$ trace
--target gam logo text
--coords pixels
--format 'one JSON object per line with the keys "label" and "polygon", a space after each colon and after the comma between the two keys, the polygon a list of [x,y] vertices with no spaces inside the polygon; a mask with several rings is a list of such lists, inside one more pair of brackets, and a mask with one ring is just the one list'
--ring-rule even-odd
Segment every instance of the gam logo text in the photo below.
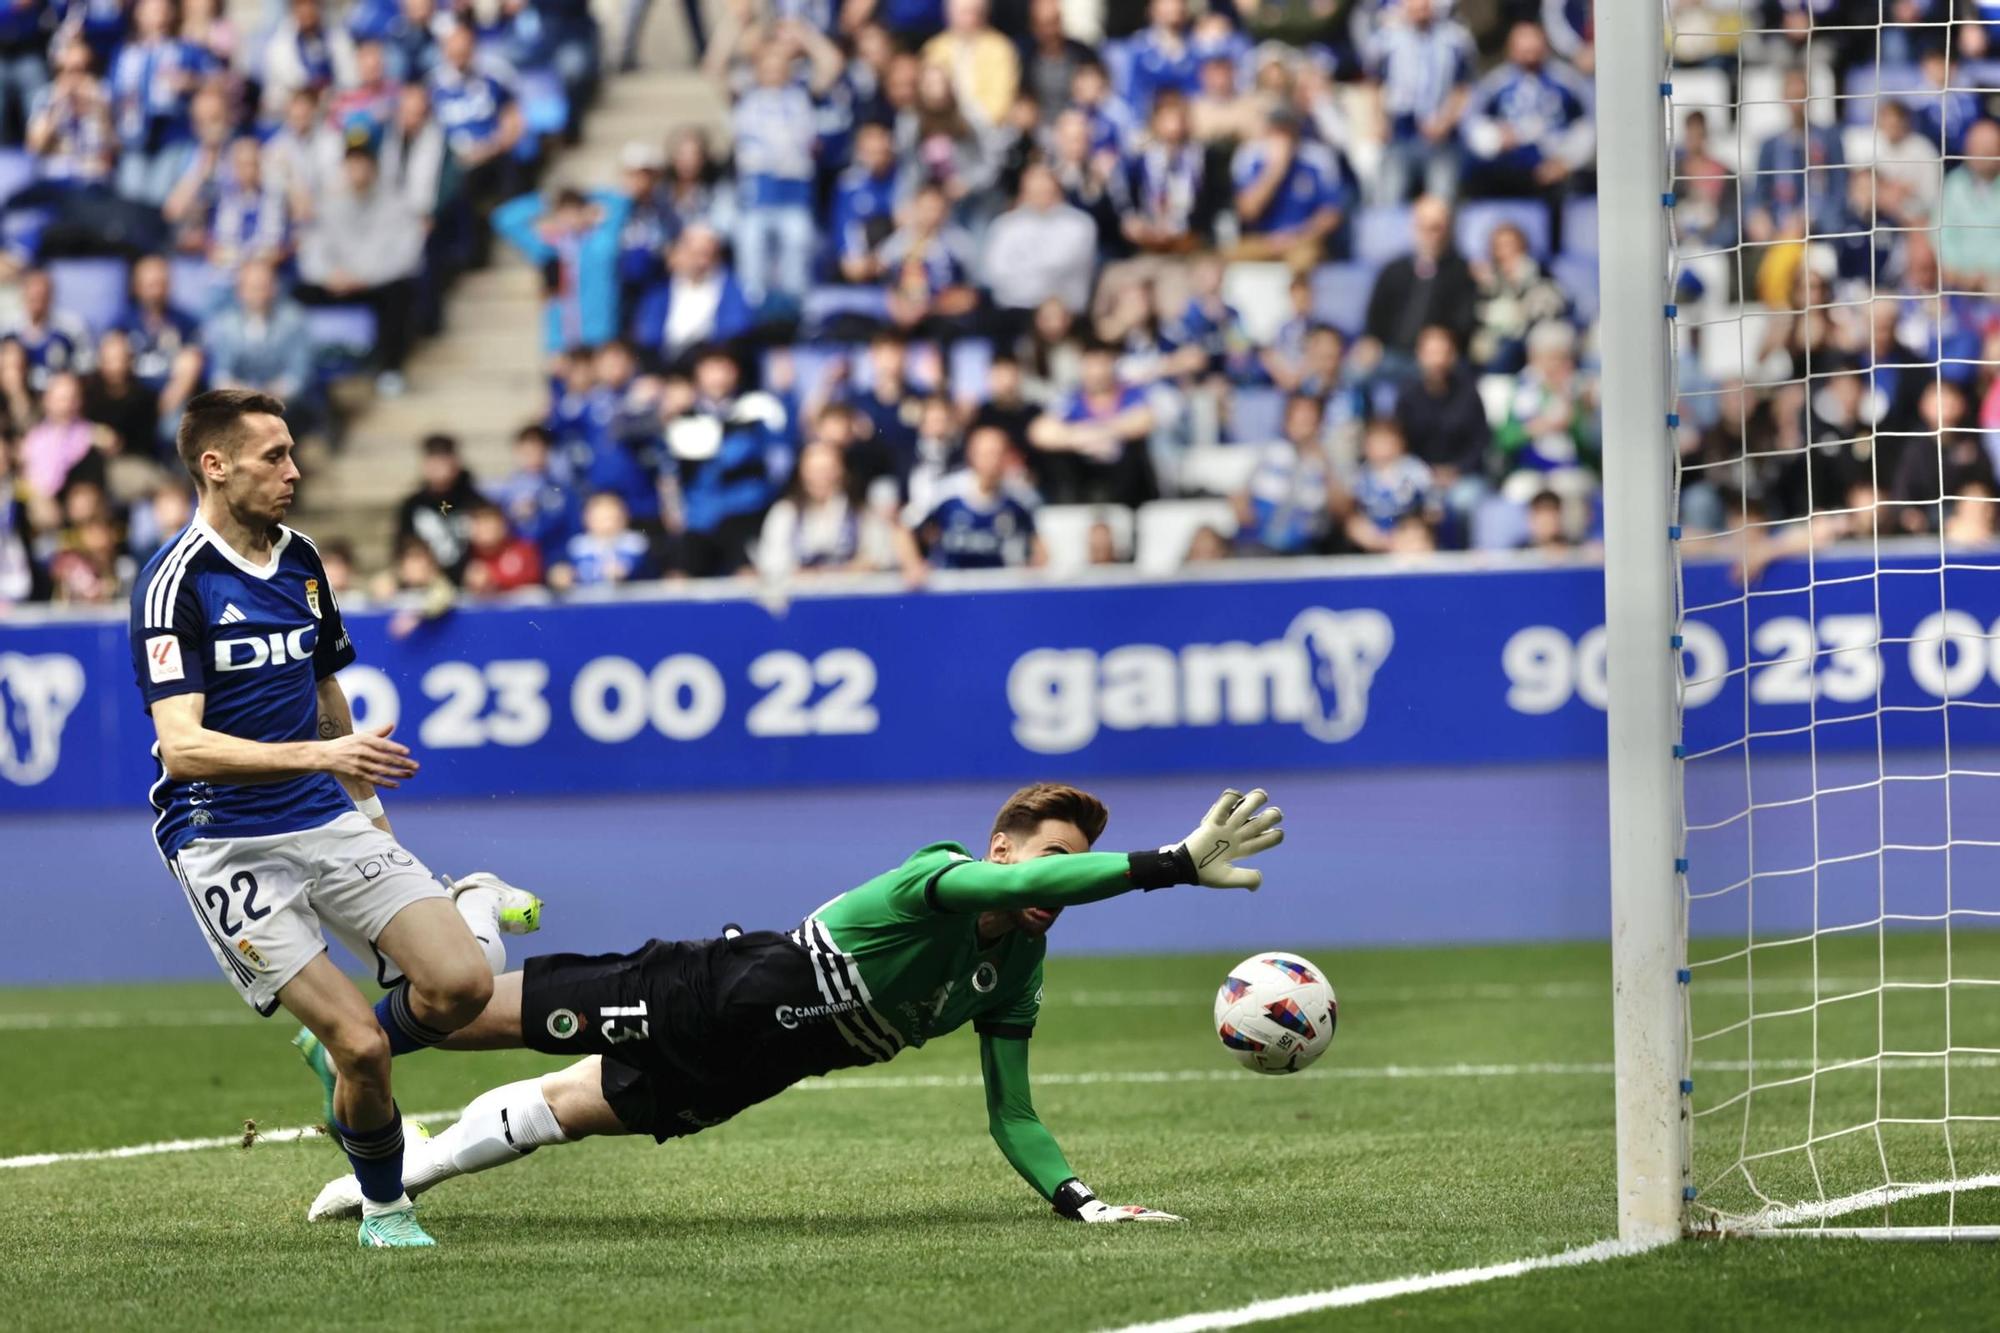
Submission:
{"label": "gam logo text", "polygon": [[1370,687],[1394,645],[1393,625],[1383,612],[1366,608],[1343,611],[1311,606],[1296,615],[1281,638],[1260,642],[1195,643],[1175,649],[1155,644],[1128,644],[1100,653],[1090,649],[1039,649],[1020,656],[1009,671],[1007,691],[1014,717],[1013,736],[1024,748],[1040,754],[1069,753],[1090,744],[1102,728],[1119,730],[1293,722],[1318,741],[1335,744],[1353,738],[1366,722]]}
{"label": "gam logo text", "polygon": [[305,661],[312,653],[310,638],[318,627],[308,623],[287,633],[275,631],[265,635],[228,639],[219,639],[214,642],[214,667],[219,673],[255,669],[267,665],[283,665],[290,661]]}

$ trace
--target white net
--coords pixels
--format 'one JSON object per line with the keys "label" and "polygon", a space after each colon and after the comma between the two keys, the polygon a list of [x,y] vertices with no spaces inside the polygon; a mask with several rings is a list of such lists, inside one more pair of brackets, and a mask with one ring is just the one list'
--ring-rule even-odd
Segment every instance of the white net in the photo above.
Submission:
{"label": "white net", "polygon": [[1698,1227],[1959,1228],[2000,1223],[2000,549],[1995,547],[2000,360],[2000,127],[1984,119],[2000,75],[1979,22],[1951,23],[1952,2],[1668,0],[1675,356],[1682,603],[1687,1045],[1694,1224]]}

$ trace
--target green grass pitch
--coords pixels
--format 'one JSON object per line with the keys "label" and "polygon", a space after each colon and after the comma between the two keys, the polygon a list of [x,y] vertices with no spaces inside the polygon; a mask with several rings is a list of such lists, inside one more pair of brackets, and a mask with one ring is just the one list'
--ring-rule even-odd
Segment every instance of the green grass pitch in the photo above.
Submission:
{"label": "green grass pitch", "polygon": [[[802,1086],[716,1130],[659,1148],[644,1140],[595,1140],[440,1188],[422,1206],[435,1252],[359,1252],[351,1223],[307,1225],[305,1204],[344,1161],[325,1140],[0,1169],[0,1327],[28,1329],[327,1328],[1099,1329],[1327,1288],[1557,1252],[1614,1233],[1609,963],[1601,945],[1359,952],[1307,948],[1341,991],[1340,1032],[1326,1060],[1292,1079],[1237,1072],[1209,1030],[1210,997],[1232,957],[1051,959],[1045,1014],[1034,1048],[1038,1107],[1083,1176],[1106,1198],[1185,1213],[1186,1227],[1081,1227],[1059,1222],[1010,1172],[986,1136],[974,1040],[962,1033],[875,1069]],[[0,1157],[93,1149],[309,1122],[318,1100],[278,1021],[259,1022],[219,983],[0,992]],[[1992,1328],[1994,1247],[1798,1241],[1689,1242],[1660,1253],[1310,1315],[1265,1328]],[[397,1062],[398,1098],[408,1111],[456,1107],[487,1086],[553,1067],[535,1054],[434,1054]],[[1843,1049],[1876,1014],[1827,1004],[1816,1036],[1775,1025],[1756,1060]],[[1953,1110],[2000,1110],[2000,1077],[1988,1062],[1952,1068]],[[1865,1106],[1845,1083],[1805,1111],[1822,1131]],[[1725,1111],[1704,1120],[1704,1150],[1723,1153],[1742,1122]],[[1955,1145],[1961,1172],[1994,1168],[1970,1134]],[[1756,1130],[1782,1141],[1794,1108],[1780,1099]],[[1913,1140],[1897,1172],[1918,1179],[1934,1146]],[[1918,1105],[1945,1071],[1916,1066],[1906,1095]],[[1823,974],[1875,965],[1860,955],[1820,963]],[[1961,1026],[1991,1005],[1959,996]],[[1955,976],[1976,954],[1961,934]]]}

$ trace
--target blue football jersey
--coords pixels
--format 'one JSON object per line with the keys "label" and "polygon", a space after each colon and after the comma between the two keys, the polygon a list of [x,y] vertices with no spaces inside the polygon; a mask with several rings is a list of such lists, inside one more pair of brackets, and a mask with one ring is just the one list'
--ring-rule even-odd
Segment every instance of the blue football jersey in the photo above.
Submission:
{"label": "blue football jersey", "polygon": [[[261,568],[234,551],[199,517],[150,559],[134,585],[130,615],[130,637],[136,680],[147,709],[160,700],[189,692],[205,694],[203,727],[252,741],[278,743],[315,738],[318,682],[355,660],[355,655],[317,551],[303,535],[281,527],[269,564]],[[154,747],[158,775],[150,793],[156,842],[168,858],[196,839],[266,836],[321,826],[355,807],[331,774],[309,773],[285,781],[243,785],[169,779]]]}

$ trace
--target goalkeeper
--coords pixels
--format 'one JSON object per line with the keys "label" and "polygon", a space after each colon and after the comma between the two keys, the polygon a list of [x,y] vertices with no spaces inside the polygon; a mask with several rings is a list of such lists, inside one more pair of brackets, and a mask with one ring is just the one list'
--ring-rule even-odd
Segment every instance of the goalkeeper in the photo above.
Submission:
{"label": "goalkeeper", "polygon": [[[406,1145],[403,1186],[412,1197],[449,1178],[509,1163],[540,1147],[598,1135],[650,1134],[662,1142],[716,1125],[811,1075],[879,1062],[970,1023],[978,1034],[991,1134],[1013,1168],[1064,1217],[1085,1222],[1181,1220],[1148,1208],[1104,1205],[1079,1179],[1032,1105],[1027,1049],[1041,1005],[1046,932],[1064,907],[1179,884],[1255,890],[1262,875],[1235,863],[1279,844],[1281,811],[1263,805],[1266,793],[1226,791],[1186,841],[1159,850],[1119,854],[1090,852],[1108,817],[1102,801],[1070,786],[1035,785],[1013,794],[994,821],[984,862],[949,841],[924,847],[901,865],[824,904],[791,933],[725,931],[723,939],[651,943],[631,954],[537,956],[499,979],[483,1014],[444,1042],[449,1049],[528,1048],[587,1057],[559,1072],[486,1091],[436,1140]],[[308,1212],[313,1220],[358,1214],[361,1196],[349,1175],[327,1184]]]}

